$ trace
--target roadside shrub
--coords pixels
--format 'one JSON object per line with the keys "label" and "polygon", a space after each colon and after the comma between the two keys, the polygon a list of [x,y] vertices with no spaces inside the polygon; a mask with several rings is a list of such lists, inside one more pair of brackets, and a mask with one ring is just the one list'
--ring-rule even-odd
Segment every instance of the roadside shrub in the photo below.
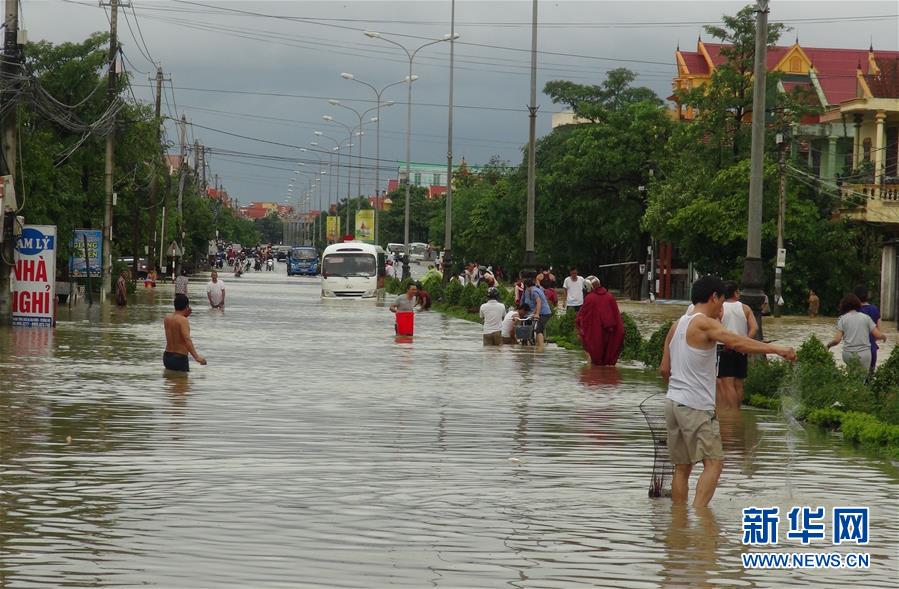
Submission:
{"label": "roadside shrub", "polygon": [[845,439],[857,442],[862,446],[869,449],[881,452],[891,457],[899,456],[899,426],[884,423],[878,420],[874,416],[862,413],[852,412],[846,412],[842,418],[841,429]]}
{"label": "roadside shrub", "polygon": [[752,406],[776,411],[781,408],[781,399],[778,397],[772,397],[761,394],[753,394],[751,395],[747,395],[746,399],[746,404]]}
{"label": "roadside shrub", "polygon": [[632,317],[627,313],[622,313],[622,319],[624,324],[625,334],[622,351],[620,356],[622,360],[640,360],[644,343],[636,323]]}
{"label": "roadside shrub", "polygon": [[830,406],[840,400],[842,387],[845,379],[836,364],[831,354],[820,341],[813,335],[802,344],[797,351],[798,360],[795,369],[795,385],[799,392],[802,402],[810,409]]}
{"label": "roadside shrub", "polygon": [[817,409],[811,412],[808,417],[809,422],[828,429],[838,429],[841,425],[844,412],[832,407]]}
{"label": "roadside shrub", "polygon": [[895,347],[887,360],[877,368],[869,383],[875,397],[875,401],[878,406],[878,415],[885,421],[895,424],[899,424],[899,347]]}
{"label": "roadside shrub", "polygon": [[558,344],[565,343],[567,348],[576,347],[580,347],[580,341],[578,336],[575,322],[577,314],[573,311],[567,311],[564,315],[556,316],[547,324],[546,333],[546,339]]}
{"label": "roadside shrub", "polygon": [[385,280],[385,292],[392,294],[400,294],[404,291],[402,285],[402,281],[388,276]]}
{"label": "roadside shrub", "polygon": [[464,289],[463,285],[457,280],[452,280],[443,288],[443,302],[449,305],[455,306],[460,304],[461,297]]}
{"label": "roadside shrub", "polygon": [[476,287],[472,284],[468,284],[463,287],[458,304],[466,309],[472,309],[479,308],[486,300],[486,287],[482,294],[480,287]]}
{"label": "roadside shrub", "polygon": [[499,288],[501,295],[500,301],[508,308],[512,308],[515,304],[514,289],[511,289],[501,286],[497,288]]}
{"label": "roadside shrub", "polygon": [[844,440],[852,442],[877,455],[892,459],[899,458],[899,425],[885,423],[867,413],[841,411],[834,408],[821,408],[811,412],[808,417],[808,421],[824,428],[842,431]]}
{"label": "roadside shrub", "polygon": [[759,395],[770,397],[776,396],[784,380],[789,373],[791,367],[787,362],[779,360],[771,361],[761,359],[757,361],[750,361],[747,377],[744,381],[744,388],[746,396]]}
{"label": "roadside shrub", "polygon": [[662,359],[665,340],[673,322],[668,320],[654,332],[642,347],[641,356],[640,358],[647,367],[654,368],[660,364]]}
{"label": "roadside shrub", "polygon": [[442,279],[439,276],[433,275],[422,283],[422,287],[429,293],[433,301],[437,301],[441,298],[443,287]]}
{"label": "roadside shrub", "polygon": [[899,390],[893,389],[879,396],[877,413],[878,417],[884,422],[892,424],[899,425]]}

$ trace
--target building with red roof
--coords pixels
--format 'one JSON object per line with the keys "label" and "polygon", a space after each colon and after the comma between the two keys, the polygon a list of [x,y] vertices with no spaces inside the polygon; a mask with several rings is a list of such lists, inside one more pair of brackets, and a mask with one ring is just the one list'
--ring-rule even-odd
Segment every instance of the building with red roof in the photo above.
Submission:
{"label": "building with red roof", "polygon": [[[893,194],[893,182],[899,183],[899,77],[897,70],[899,51],[882,50],[803,47],[797,42],[790,46],[775,46],[767,49],[767,71],[780,73],[779,90],[787,93],[801,88],[821,113],[807,116],[790,131],[793,156],[804,156],[813,174],[825,180],[865,176],[861,193],[866,195]],[[691,107],[679,104],[680,92],[702,87],[710,81],[715,70],[725,63],[728,45],[704,42],[699,39],[695,51],[676,50],[677,74],[672,81],[676,117],[687,122],[696,116]],[[899,223],[899,209],[890,209],[890,214],[877,210],[876,215],[882,222]],[[873,221],[874,217],[865,213],[859,220]]]}

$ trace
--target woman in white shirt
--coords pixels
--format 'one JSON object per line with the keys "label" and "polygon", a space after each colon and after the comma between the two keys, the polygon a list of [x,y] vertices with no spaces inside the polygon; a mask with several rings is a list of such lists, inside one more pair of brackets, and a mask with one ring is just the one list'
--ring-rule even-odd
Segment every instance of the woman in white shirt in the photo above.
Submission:
{"label": "woman in white shirt", "polygon": [[841,315],[837,322],[837,332],[833,339],[826,345],[828,349],[843,342],[842,358],[844,362],[848,363],[857,359],[865,369],[869,368],[871,361],[871,352],[869,335],[873,335],[877,339],[885,342],[887,338],[877,327],[869,316],[859,312],[861,301],[855,294],[847,294],[840,303],[840,309]]}
{"label": "woman in white shirt", "polygon": [[518,322],[523,318],[527,317],[530,313],[530,307],[526,304],[521,304],[516,308],[510,309],[506,314],[502,323],[501,335],[503,344],[516,344],[515,332],[515,328]]}

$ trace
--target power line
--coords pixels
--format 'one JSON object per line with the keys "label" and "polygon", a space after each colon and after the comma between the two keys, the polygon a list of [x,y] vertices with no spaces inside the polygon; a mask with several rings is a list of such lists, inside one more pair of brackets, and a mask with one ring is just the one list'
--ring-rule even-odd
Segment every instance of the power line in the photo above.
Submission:
{"label": "power line", "polygon": [[[308,95],[280,92],[247,91],[243,90],[187,87],[182,86],[177,89],[183,91],[210,92],[224,94],[232,94],[289,98],[309,99],[326,101],[334,98],[334,96],[324,96]],[[473,105],[454,105],[454,108],[522,113],[527,111],[525,107],[519,108]],[[374,104],[375,100],[371,99],[349,98],[337,98],[341,101],[370,104]],[[412,105],[416,107],[422,106],[446,109],[447,104],[416,102]],[[404,105],[405,101],[394,101],[395,104]],[[555,113],[564,111],[547,111]],[[136,83],[136,87],[143,86]],[[146,84],[142,87],[151,87]]]}
{"label": "power line", "polygon": [[[309,121],[232,111],[228,111],[190,105],[182,105],[186,110],[206,112],[221,116],[244,118],[252,120],[257,120],[281,126],[285,123],[290,123],[302,127],[317,130],[324,128],[324,124],[320,121]],[[505,144],[511,146],[520,147],[522,142],[502,140],[483,139],[461,136],[453,136],[462,140],[459,144],[475,147],[494,146],[498,144]],[[412,132],[413,137],[421,138],[431,138],[440,139],[440,143],[445,145],[445,136],[435,134]],[[401,132],[382,129],[381,134],[400,138],[406,136]],[[475,145],[482,142],[487,145]],[[423,142],[427,139],[419,139]]]}

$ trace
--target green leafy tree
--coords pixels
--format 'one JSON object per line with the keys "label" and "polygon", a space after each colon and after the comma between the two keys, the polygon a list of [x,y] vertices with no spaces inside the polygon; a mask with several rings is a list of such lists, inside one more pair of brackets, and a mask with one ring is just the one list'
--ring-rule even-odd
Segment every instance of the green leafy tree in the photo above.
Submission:
{"label": "green leafy tree", "polygon": [[556,103],[566,104],[579,118],[595,123],[601,122],[609,111],[618,111],[631,104],[642,102],[648,102],[660,107],[663,103],[650,88],[632,86],[638,75],[625,68],[618,68],[609,71],[605,80],[599,85],[585,85],[563,80],[554,80],[546,83],[543,91]]}
{"label": "green leafy tree", "polygon": [[283,238],[283,223],[280,217],[276,211],[271,211],[263,218],[255,220],[254,222],[263,242],[268,243],[280,243]]}

